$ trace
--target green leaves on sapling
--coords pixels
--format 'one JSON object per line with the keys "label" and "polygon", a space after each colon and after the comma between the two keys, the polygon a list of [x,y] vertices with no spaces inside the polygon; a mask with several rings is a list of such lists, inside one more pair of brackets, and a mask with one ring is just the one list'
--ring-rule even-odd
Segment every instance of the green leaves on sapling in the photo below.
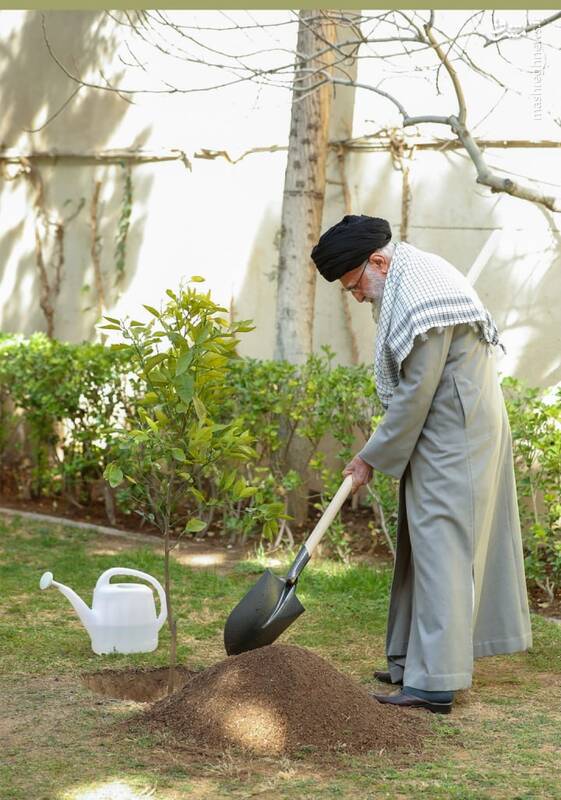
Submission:
{"label": "green leaves on sapling", "polygon": [[103,476],[108,482],[112,488],[116,488],[118,486],[122,483],[124,479],[124,475],[122,471],[119,466],[114,463],[110,463],[104,471]]}
{"label": "green leaves on sapling", "polygon": [[200,519],[192,518],[187,523],[184,528],[185,532],[192,533],[197,533],[203,530],[207,527],[207,523]]}

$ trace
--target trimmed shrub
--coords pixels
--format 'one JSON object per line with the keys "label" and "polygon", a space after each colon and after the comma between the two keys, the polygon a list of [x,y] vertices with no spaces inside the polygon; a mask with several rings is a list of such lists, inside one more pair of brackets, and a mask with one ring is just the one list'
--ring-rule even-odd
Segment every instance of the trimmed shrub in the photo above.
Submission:
{"label": "trimmed shrub", "polygon": [[554,395],[528,386],[513,378],[504,378],[502,384],[512,432],[517,486],[525,550],[525,564],[527,579],[540,587],[551,601],[557,588],[561,585],[561,388]]}
{"label": "trimmed shrub", "polygon": [[[333,352],[326,347],[303,365],[236,357],[234,350],[219,352],[224,345],[218,340],[204,358],[222,361],[220,370],[214,370],[213,403],[202,398],[200,378],[190,380],[191,368],[178,340],[167,345],[173,349],[165,358],[176,358],[175,375],[158,370],[161,352],[145,353],[151,370],[141,369],[129,343],[117,350],[98,344],[65,344],[36,333],[27,340],[20,336],[0,336],[0,475],[25,498],[59,494],[82,506],[103,495],[111,522],[113,491],[120,509],[129,510],[139,507],[134,483],[119,480],[117,430],[148,431],[148,416],[154,422],[167,413],[161,391],[198,395],[216,426],[235,424],[239,441],[249,448],[245,458],[191,465],[181,514],[201,520],[198,536],[217,529],[233,543],[259,539],[271,544],[294,543],[286,513],[286,495],[301,479],[286,467],[286,442],[299,436],[307,446],[309,470],[322,488],[314,503],[322,510],[341,481],[341,469],[377,425],[382,415],[371,370],[365,366],[347,367],[333,365]],[[513,450],[528,581],[540,587],[551,600],[561,583],[561,389],[555,394],[528,387],[518,380],[504,377],[502,385],[513,435]],[[378,472],[365,494],[374,511],[373,536],[384,536],[391,550],[394,544],[397,515],[397,481]],[[353,545],[340,519],[332,524],[328,537],[334,553],[345,559]],[[205,448],[204,413],[199,406],[200,419],[185,430],[185,442]],[[134,457],[146,454],[146,469],[158,469],[159,455],[144,443]],[[149,388],[147,374],[159,381]],[[131,323],[131,336],[142,328]],[[101,478],[105,472],[117,489]],[[181,464],[180,443],[177,448],[177,464]],[[179,515],[173,525],[181,529]],[[224,333],[226,324],[217,323]]]}
{"label": "trimmed shrub", "polygon": [[91,500],[93,488],[101,482],[107,459],[109,434],[115,421],[129,412],[138,389],[131,383],[130,366],[127,354],[114,352],[100,344],[69,344],[50,339],[38,332],[26,340],[18,336],[4,338],[0,345],[0,390],[2,414],[0,421],[0,440],[2,447],[2,462],[15,462],[17,469],[12,470],[18,490],[25,496],[38,497],[47,494],[62,494],[80,505]]}

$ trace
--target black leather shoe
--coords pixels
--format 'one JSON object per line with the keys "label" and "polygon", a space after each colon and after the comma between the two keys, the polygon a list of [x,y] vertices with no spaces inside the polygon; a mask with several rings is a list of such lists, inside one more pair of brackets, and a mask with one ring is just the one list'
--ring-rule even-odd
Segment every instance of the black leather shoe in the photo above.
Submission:
{"label": "black leather shoe", "polygon": [[380,703],[393,705],[403,708],[423,708],[433,713],[450,714],[452,709],[453,701],[445,703],[438,703],[410,695],[406,695],[401,692],[399,694],[387,695],[381,695],[374,693],[369,694]]}
{"label": "black leather shoe", "polygon": [[383,671],[375,670],[373,674],[375,679],[383,683],[394,685],[403,686],[403,680],[398,681],[395,683],[392,681],[391,676],[389,671]]}

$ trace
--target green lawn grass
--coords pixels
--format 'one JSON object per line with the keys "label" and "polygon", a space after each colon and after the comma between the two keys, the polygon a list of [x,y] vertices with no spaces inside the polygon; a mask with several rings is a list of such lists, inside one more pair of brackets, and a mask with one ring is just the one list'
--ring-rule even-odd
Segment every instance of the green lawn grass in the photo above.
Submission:
{"label": "green lawn grass", "polygon": [[[137,711],[139,705],[100,697],[81,686],[79,673],[107,668],[165,665],[169,640],[164,627],[157,652],[132,656],[94,656],[87,636],[67,600],[54,588],[41,592],[37,586],[42,571],[51,570],[56,579],[73,587],[89,605],[95,581],[103,570],[116,565],[135,567],[162,579],[164,562],[157,548],[120,544],[87,531],[17,519],[0,522],[0,664],[3,717],[0,721],[0,797],[4,800],[129,800],[149,796],[162,800],[181,798],[354,798],[507,799],[561,798],[561,627],[533,615],[534,648],[528,653],[477,660],[472,690],[460,693],[451,718],[430,718],[435,733],[421,759],[408,764],[377,755],[343,760],[337,767],[318,767],[313,761],[240,757],[227,752],[215,760],[203,760],[165,749],[153,736],[132,733],[119,723]],[[282,639],[313,649],[359,681],[369,682],[373,667],[383,664],[385,618],[391,574],[387,568],[359,565],[348,567],[323,560],[309,564],[298,589],[306,611]],[[263,570],[262,561],[245,561],[227,572],[218,567],[194,568],[173,563],[174,598],[179,628],[179,660],[196,669],[223,659],[222,630],[227,613]]]}

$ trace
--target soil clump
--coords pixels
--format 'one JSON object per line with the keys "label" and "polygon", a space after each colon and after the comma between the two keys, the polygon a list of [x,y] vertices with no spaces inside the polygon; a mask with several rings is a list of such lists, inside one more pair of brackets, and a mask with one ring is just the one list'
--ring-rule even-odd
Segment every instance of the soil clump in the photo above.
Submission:
{"label": "soil clump", "polygon": [[142,723],[166,736],[164,741],[207,752],[220,752],[227,748],[241,749],[262,755],[290,754],[298,751],[313,753],[315,759],[337,752],[355,754],[373,751],[419,753],[430,730],[427,711],[419,710],[402,710],[383,705],[369,696],[366,690],[313,652],[297,646],[276,644],[230,657],[195,675],[176,693],[156,703],[142,715]]}

